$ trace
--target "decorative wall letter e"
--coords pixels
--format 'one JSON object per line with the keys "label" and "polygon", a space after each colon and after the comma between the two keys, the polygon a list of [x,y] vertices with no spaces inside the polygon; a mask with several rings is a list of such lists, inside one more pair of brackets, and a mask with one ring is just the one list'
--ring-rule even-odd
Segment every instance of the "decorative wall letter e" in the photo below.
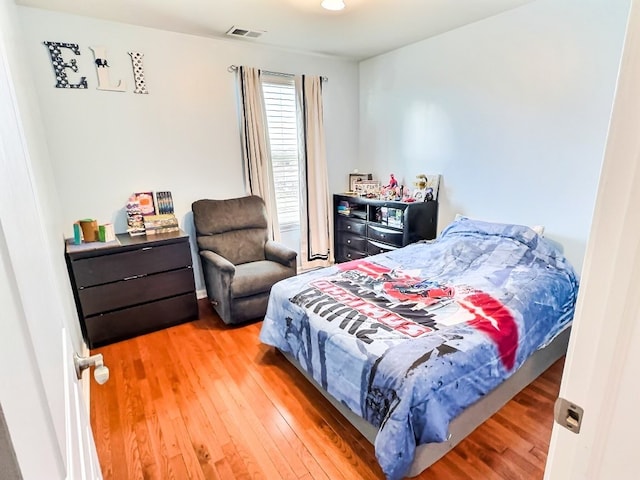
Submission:
{"label": "decorative wall letter e", "polygon": [[110,81],[108,69],[109,67],[106,55],[106,48],[102,46],[90,46],[89,48],[93,51],[98,79],[98,85],[97,89],[101,90],[118,91],[124,92],[126,89],[126,84],[121,80],[119,80],[117,85],[113,86]]}
{"label": "decorative wall letter e", "polygon": [[80,52],[78,44],[45,41],[44,44],[47,46],[56,78],[57,82],[55,86],[57,88],[87,89],[87,84],[86,77],[82,76],[79,82],[75,84],[69,83],[65,70],[66,68],[70,68],[74,72],[78,71],[77,61],[74,57],[67,63],[63,60],[60,48],[68,48],[76,55],[80,55]]}
{"label": "decorative wall letter e", "polygon": [[144,71],[142,59],[144,54],[137,52],[128,52],[131,58],[134,77],[135,85],[134,94],[147,94],[149,93],[146,87],[146,84],[144,76]]}

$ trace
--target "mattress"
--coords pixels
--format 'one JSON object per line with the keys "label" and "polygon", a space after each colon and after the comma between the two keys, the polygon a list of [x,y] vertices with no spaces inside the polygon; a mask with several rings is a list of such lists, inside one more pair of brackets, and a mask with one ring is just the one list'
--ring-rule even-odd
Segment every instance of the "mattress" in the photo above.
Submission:
{"label": "mattress", "polygon": [[447,441],[450,421],[513,374],[535,351],[545,346],[570,324],[574,312],[578,283],[574,270],[559,250],[527,227],[462,219],[449,225],[436,240],[414,244],[397,250],[292,277],[274,285],[260,335],[261,341],[289,354],[318,384],[341,404],[378,429],[375,441],[376,457],[388,479],[404,478],[410,468],[417,445]]}

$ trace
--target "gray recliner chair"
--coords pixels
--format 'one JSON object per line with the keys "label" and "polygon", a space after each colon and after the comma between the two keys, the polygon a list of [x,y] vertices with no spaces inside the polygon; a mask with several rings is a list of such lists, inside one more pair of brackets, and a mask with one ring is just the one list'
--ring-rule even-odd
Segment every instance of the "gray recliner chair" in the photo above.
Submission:
{"label": "gray recliner chair", "polygon": [[256,195],[227,200],[215,200],[205,199],[194,202],[192,208],[198,246],[208,298],[223,321],[228,324],[235,324],[263,317],[266,311],[270,290],[274,283],[297,274],[297,253],[282,244],[269,240],[266,208],[263,200]]}

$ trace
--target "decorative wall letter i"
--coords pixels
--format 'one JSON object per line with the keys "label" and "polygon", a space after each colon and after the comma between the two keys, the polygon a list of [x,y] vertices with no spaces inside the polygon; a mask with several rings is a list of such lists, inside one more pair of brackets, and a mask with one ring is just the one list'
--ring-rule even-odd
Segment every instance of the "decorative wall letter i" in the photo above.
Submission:
{"label": "decorative wall letter i", "polygon": [[72,84],[68,81],[65,69],[69,68],[74,72],[78,71],[77,61],[74,57],[66,64],[61,54],[61,48],[68,48],[76,55],[80,55],[80,52],[78,44],[45,41],[44,44],[47,46],[56,78],[57,82],[55,86],[57,88],[87,89],[87,84],[86,77],[82,76],[77,84]]}
{"label": "decorative wall letter i", "polygon": [[131,58],[134,77],[135,85],[134,94],[147,94],[149,93],[146,87],[146,84],[144,76],[144,71],[142,59],[144,54],[137,52],[128,52]]}
{"label": "decorative wall letter i", "polygon": [[110,81],[108,69],[109,67],[106,56],[106,48],[102,46],[90,46],[89,48],[93,51],[94,55],[98,80],[98,85],[97,89],[101,90],[118,91],[124,92],[126,89],[126,84],[121,80],[119,80],[117,85],[113,86]]}

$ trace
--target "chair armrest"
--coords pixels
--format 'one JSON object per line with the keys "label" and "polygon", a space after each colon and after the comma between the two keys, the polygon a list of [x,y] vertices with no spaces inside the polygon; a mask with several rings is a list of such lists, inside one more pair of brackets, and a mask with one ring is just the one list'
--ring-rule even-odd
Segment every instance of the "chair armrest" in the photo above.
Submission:
{"label": "chair armrest", "polygon": [[231,307],[232,302],[231,285],[235,275],[236,267],[229,261],[215,252],[207,250],[199,250],[207,292],[207,296],[214,306],[220,317],[226,320],[231,318]]}
{"label": "chair armrest", "polygon": [[215,252],[207,250],[201,250],[199,253],[203,260],[209,263],[213,267],[219,270],[224,273],[230,274],[232,276],[234,275],[236,269],[234,265],[229,261]]}
{"label": "chair armrest", "polygon": [[297,260],[297,252],[278,242],[270,240],[265,243],[265,259],[277,262],[289,267],[297,267],[296,258]]}

